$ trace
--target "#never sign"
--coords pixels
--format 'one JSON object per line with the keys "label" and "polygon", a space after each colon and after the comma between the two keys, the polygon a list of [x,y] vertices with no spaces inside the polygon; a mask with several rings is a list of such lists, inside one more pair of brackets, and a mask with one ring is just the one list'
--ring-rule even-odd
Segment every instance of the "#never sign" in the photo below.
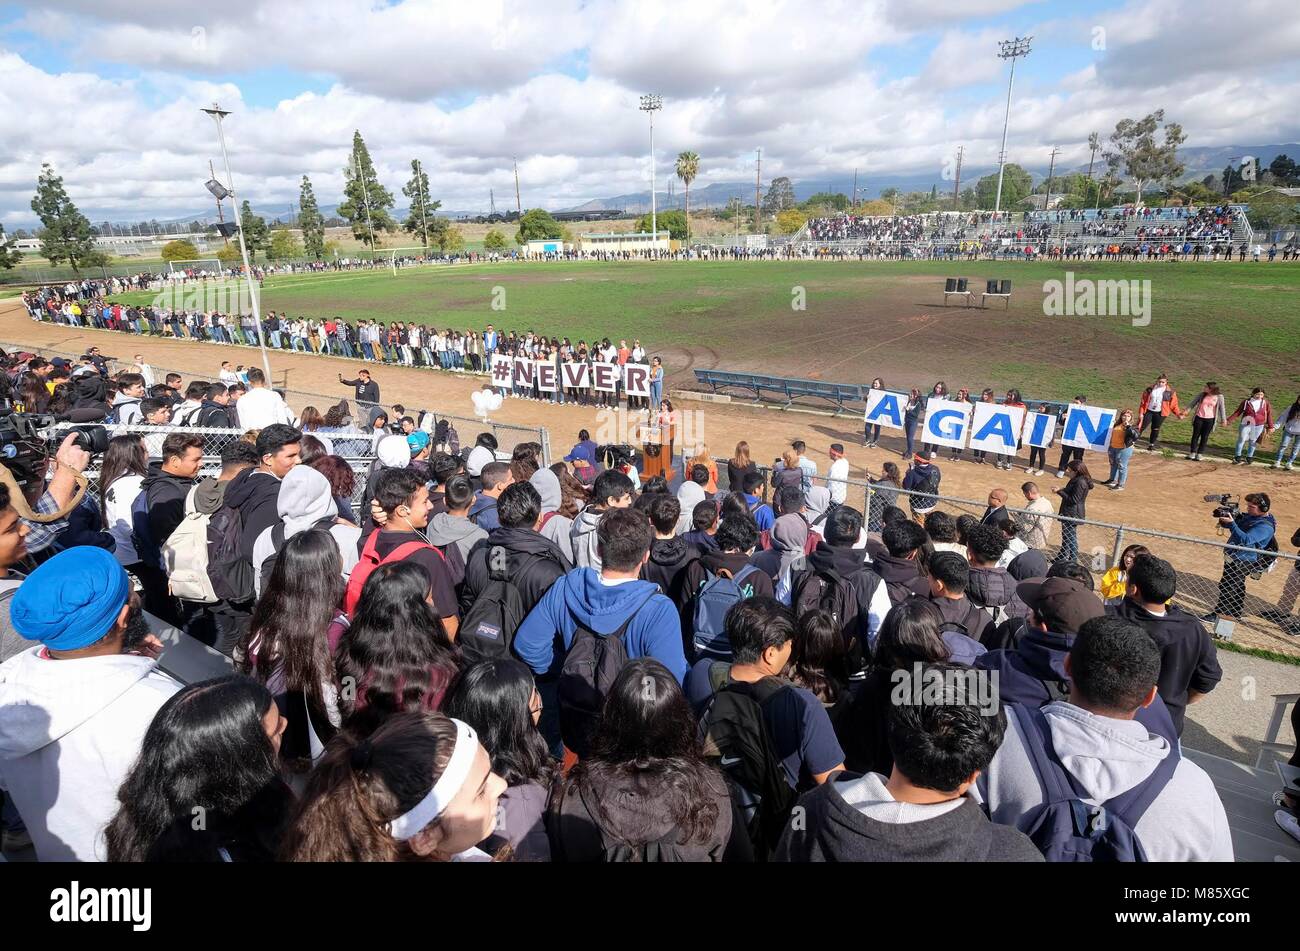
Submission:
{"label": "#never sign", "polygon": [[1117,415],[1117,410],[1083,405],[1070,405],[1062,432],[1061,445],[1103,452],[1108,449],[1109,436]]}
{"label": "#never sign", "polygon": [[963,448],[969,426],[972,404],[942,399],[932,398],[927,401],[923,437],[923,442],[954,448]]}
{"label": "#never sign", "polygon": [[973,405],[973,416],[970,429],[969,447],[974,450],[1014,455],[1025,414],[1024,407],[1013,407],[981,402]]}
{"label": "#never sign", "polygon": [[570,389],[588,388],[591,384],[590,366],[584,362],[567,362],[562,365],[563,387]]}
{"label": "#never sign", "polygon": [[867,390],[865,420],[866,425],[878,425],[885,428],[904,430],[904,415],[908,395],[880,389]]}
{"label": "#never sign", "polygon": [[490,367],[492,383],[497,386],[508,388],[511,387],[514,370],[513,358],[508,355],[492,354]]}
{"label": "#never sign", "polygon": [[553,361],[547,360],[539,360],[534,363],[538,391],[552,393],[557,390],[557,368]]}
{"label": "#never sign", "polygon": [[626,392],[629,397],[649,398],[650,393],[649,381],[650,377],[650,367],[643,364],[628,363],[624,367],[624,379]]}
{"label": "#never sign", "polygon": [[594,363],[591,365],[595,390],[603,392],[616,392],[617,384],[619,377],[619,366],[615,363]]}

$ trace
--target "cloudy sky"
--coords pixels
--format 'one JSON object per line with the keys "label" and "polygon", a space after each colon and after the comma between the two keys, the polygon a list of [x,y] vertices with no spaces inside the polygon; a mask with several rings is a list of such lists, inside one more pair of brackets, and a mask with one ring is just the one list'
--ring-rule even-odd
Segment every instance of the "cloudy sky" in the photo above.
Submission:
{"label": "cloudy sky", "polygon": [[703,158],[698,185],[753,179],[755,147],[762,147],[764,183],[778,173],[805,180],[830,176],[939,173],[960,143],[974,167],[997,161],[1007,69],[996,57],[997,39],[1033,34],[1035,50],[1018,68],[1008,158],[1038,167],[1057,144],[1067,167],[1087,163],[1087,133],[1160,107],[1186,128],[1189,145],[1267,144],[1300,140],[1300,19],[1291,0],[1156,0],[1076,2],[1053,0],[478,0],[314,0],[309,4],[275,0],[43,0],[35,5],[0,3],[0,219],[11,229],[31,223],[30,201],[41,162],[51,162],[91,221],[204,212],[208,160],[220,162],[212,120],[197,110],[215,99],[234,113],[226,122],[237,191],[265,215],[285,212],[306,172],[322,204],[338,202],[353,129],[361,129],[383,180],[399,199],[413,157],[424,161],[433,194],[449,209],[485,209],[491,187],[501,206],[513,205],[512,158],[518,157],[524,205],[556,208],[648,187],[647,125],[636,104],[642,91],[665,96],[655,127],[661,190],[676,152],[691,148]]}

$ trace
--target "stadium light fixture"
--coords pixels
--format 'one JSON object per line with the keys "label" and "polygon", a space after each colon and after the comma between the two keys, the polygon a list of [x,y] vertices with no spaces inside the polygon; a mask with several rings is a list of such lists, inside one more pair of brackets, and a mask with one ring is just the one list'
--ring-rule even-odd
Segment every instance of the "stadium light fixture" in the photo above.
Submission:
{"label": "stadium light fixture", "polygon": [[217,201],[221,201],[230,196],[231,192],[224,187],[220,182],[214,178],[206,181],[205,186]]}
{"label": "stadium light fixture", "polygon": [[639,110],[647,113],[650,121],[650,168],[651,176],[652,238],[651,247],[653,248],[657,238],[657,213],[655,189],[655,160],[653,126],[654,113],[663,109],[663,99],[661,95],[655,94],[645,94],[640,97]]}
{"label": "stadium light fixture", "polygon": [[[271,385],[272,377],[268,355],[266,350],[256,286],[252,276],[242,221],[242,215],[236,207],[234,214],[245,278],[252,308],[267,385]],[[219,201],[224,197],[218,194],[213,185],[232,199],[232,207],[234,197],[233,178],[225,139],[222,120],[231,113],[220,108],[219,104],[214,102],[211,107],[200,109],[215,119],[229,186],[224,186],[212,179],[207,184],[208,189]]]}
{"label": "stadium light fixture", "polygon": [[1016,60],[1029,54],[1032,35],[999,42],[998,58],[1010,60],[1011,64],[1001,149],[999,156],[999,167],[995,208],[995,213],[1000,212],[1000,204],[1006,155],[1006,147]]}

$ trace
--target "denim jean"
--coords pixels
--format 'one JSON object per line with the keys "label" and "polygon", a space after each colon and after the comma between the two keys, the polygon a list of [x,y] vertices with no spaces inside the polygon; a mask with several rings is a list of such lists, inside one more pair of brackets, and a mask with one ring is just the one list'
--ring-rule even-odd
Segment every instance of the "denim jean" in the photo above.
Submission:
{"label": "denim jean", "polygon": [[1072,563],[1076,561],[1078,555],[1077,532],[1077,523],[1061,521],[1061,548],[1053,560],[1053,563]]}
{"label": "denim jean", "polygon": [[1244,455],[1248,458],[1253,458],[1256,447],[1256,442],[1264,430],[1264,426],[1243,421],[1240,426],[1238,438],[1234,455],[1239,458]]}
{"label": "denim jean", "polygon": [[272,330],[270,333],[270,337],[273,348],[278,350],[282,348],[282,344],[281,335],[279,330]]}
{"label": "denim jean", "polygon": [[[1300,434],[1296,434],[1284,433],[1283,438],[1277,456],[1277,462],[1288,464],[1293,463],[1300,453]],[[1289,457],[1287,454],[1289,448]]]}
{"label": "denim jean", "polygon": [[915,418],[909,418],[905,417],[904,422],[906,445],[905,458],[909,458],[913,456],[914,452],[914,443],[916,430],[919,420]]}
{"label": "denim jean", "polygon": [[1114,485],[1121,486],[1125,485],[1127,477],[1129,461],[1134,451],[1134,447],[1130,446],[1123,449],[1108,448],[1108,453],[1111,466],[1108,481]]}

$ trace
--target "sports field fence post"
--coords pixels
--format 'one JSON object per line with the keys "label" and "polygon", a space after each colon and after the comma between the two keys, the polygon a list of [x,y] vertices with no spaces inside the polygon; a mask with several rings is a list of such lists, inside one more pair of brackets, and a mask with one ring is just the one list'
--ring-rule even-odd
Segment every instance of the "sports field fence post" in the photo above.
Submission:
{"label": "sports field fence post", "polygon": [[1123,544],[1125,532],[1125,526],[1121,524],[1116,528],[1112,553],[1111,566],[1120,565],[1120,560],[1123,548]]}
{"label": "sports field fence post", "polygon": [[549,433],[548,427],[539,427],[539,438],[542,448],[542,462],[544,466],[549,468],[551,464],[551,451]]}

